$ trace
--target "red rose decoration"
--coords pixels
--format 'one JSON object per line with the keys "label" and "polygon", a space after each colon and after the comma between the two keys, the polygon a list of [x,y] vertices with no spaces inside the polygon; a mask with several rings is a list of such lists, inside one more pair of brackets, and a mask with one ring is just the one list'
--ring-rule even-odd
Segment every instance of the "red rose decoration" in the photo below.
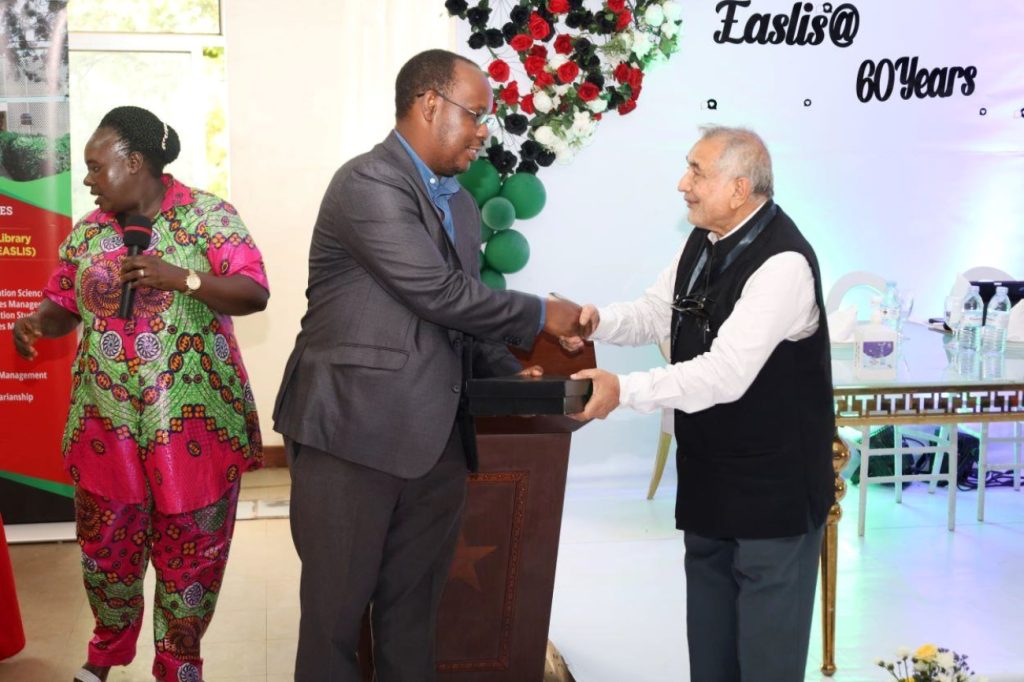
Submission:
{"label": "red rose decoration", "polygon": [[508,42],[511,48],[518,52],[524,52],[530,49],[533,44],[533,40],[531,36],[524,34],[517,34]]}
{"label": "red rose decoration", "polygon": [[600,113],[592,115],[592,119],[595,121],[599,121],[602,119],[602,115],[603,114]]}
{"label": "red rose decoration", "polygon": [[607,5],[608,9],[616,13],[621,12],[625,7],[625,0],[608,0]]}
{"label": "red rose decoration", "polygon": [[533,102],[533,94],[531,93],[524,97],[523,98],[520,103],[520,107],[523,112],[532,116],[536,112]]}
{"label": "red rose decoration", "polygon": [[561,34],[554,40],[554,49],[556,53],[563,54],[570,54],[572,51],[572,41],[570,36],[566,34]]}
{"label": "red rose decoration", "polygon": [[551,28],[548,22],[538,13],[535,12],[531,14],[529,21],[529,32],[536,40],[542,40],[550,34]]}
{"label": "red rose decoration", "polygon": [[548,71],[543,71],[534,78],[534,83],[537,88],[545,88],[554,84],[554,78]]}
{"label": "red rose decoration", "polygon": [[594,100],[600,95],[600,88],[595,85],[595,84],[588,81],[582,84],[578,89],[578,95],[581,100],[587,102]]}
{"label": "red rose decoration", "polygon": [[632,13],[628,10],[624,10],[617,15],[617,19],[616,30],[621,31],[625,29],[629,24],[632,20]]}
{"label": "red rose decoration", "polygon": [[632,92],[631,99],[635,101],[638,100],[642,91],[642,86],[639,85],[634,88],[631,88]]}
{"label": "red rose decoration", "polygon": [[538,44],[533,46],[530,50],[530,56],[539,57],[546,59],[548,54],[547,48],[543,45]]}
{"label": "red rose decoration", "polygon": [[619,105],[617,109],[620,115],[625,115],[633,111],[636,107],[636,99],[631,99]]}
{"label": "red rose decoration", "polygon": [[520,95],[517,81],[514,80],[500,91],[500,99],[506,104],[511,106],[518,103]]}
{"label": "red rose decoration", "polygon": [[579,74],[580,70],[578,66],[575,62],[569,61],[562,65],[557,70],[558,79],[562,83],[568,83],[574,80]]}
{"label": "red rose decoration", "polygon": [[531,56],[524,59],[524,66],[527,74],[532,78],[536,79],[539,74],[543,73],[546,65],[546,61],[543,57]]}
{"label": "red rose decoration", "polygon": [[488,73],[496,82],[503,82],[509,79],[510,73],[509,65],[504,61],[499,59],[492,62],[488,67]]}
{"label": "red rose decoration", "polygon": [[633,67],[630,71],[626,81],[634,91],[642,85],[644,75],[642,69]]}
{"label": "red rose decoration", "polygon": [[631,70],[630,66],[625,62],[621,62],[615,69],[613,73],[615,80],[621,83],[627,82],[629,78]]}
{"label": "red rose decoration", "polygon": [[567,13],[570,9],[568,0],[549,0],[548,7],[549,11],[554,14]]}

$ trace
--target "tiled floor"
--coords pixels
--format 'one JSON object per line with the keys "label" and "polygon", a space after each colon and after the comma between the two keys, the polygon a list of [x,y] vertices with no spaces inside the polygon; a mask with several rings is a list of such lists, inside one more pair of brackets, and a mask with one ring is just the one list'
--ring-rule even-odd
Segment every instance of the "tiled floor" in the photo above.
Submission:
{"label": "tiled floor", "polygon": [[[890,657],[898,646],[933,642],[969,654],[976,670],[994,682],[1024,681],[1023,596],[1019,580],[1024,571],[1024,493],[1002,488],[989,491],[984,525],[975,521],[975,492],[959,492],[956,532],[945,530],[945,494],[929,495],[925,485],[914,484],[905,491],[903,505],[894,504],[891,486],[870,487],[866,537],[856,537],[856,487],[848,495],[840,531],[837,682],[881,682],[888,677],[872,663],[878,657]],[[664,486],[653,503],[643,499],[647,484],[638,478],[626,485],[572,480],[567,491],[550,637],[567,659],[578,682],[662,682],[687,680],[681,536],[672,528],[673,490]],[[207,682],[239,680],[275,682],[291,679],[298,614],[298,566],[286,519],[259,518],[238,523],[228,573],[217,614],[204,643]],[[13,545],[11,552],[29,643],[26,651],[0,664],[0,682],[67,682],[83,658],[92,620],[81,588],[76,544]],[[112,672],[111,681],[148,681],[153,644],[142,641],[135,664]],[[275,498],[283,492],[271,473],[247,481],[245,499]],[[807,680],[820,680],[820,629],[814,626]]]}

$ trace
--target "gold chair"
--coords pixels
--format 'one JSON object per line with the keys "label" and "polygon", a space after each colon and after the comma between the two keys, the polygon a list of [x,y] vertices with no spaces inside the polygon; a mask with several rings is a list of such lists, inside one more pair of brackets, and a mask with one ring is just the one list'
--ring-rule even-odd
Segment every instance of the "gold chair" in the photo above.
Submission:
{"label": "gold chair", "polygon": [[[674,433],[674,411],[670,409],[662,409],[659,439],[656,453],[655,464],[648,490],[647,499],[652,500],[655,495],[665,468]],[[670,339],[663,339],[658,345],[660,351],[665,360],[669,361],[671,357]]]}

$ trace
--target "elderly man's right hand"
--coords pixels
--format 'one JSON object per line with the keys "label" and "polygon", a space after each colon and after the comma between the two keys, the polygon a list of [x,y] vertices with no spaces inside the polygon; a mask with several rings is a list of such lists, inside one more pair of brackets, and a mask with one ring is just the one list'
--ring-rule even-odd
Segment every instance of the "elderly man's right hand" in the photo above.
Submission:
{"label": "elderly man's right hand", "polygon": [[16,350],[18,354],[27,359],[34,360],[38,353],[34,347],[34,342],[43,336],[41,322],[33,316],[29,315],[18,319],[14,325],[12,334]]}
{"label": "elderly man's right hand", "polygon": [[598,326],[600,321],[600,317],[598,309],[593,304],[586,304],[581,309],[578,321],[578,329],[577,333],[570,335],[563,335],[559,337],[559,344],[567,351],[573,353],[577,352],[582,349],[586,342],[591,337]]}

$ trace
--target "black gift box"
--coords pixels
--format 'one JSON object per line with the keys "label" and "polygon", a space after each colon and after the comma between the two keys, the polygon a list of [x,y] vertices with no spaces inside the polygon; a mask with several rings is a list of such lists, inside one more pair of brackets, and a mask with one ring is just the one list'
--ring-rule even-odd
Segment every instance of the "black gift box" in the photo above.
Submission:
{"label": "black gift box", "polygon": [[474,416],[525,415],[560,415],[580,413],[592,393],[592,382],[588,379],[573,380],[563,376],[524,377],[506,377],[469,380],[467,390],[469,413]]}

